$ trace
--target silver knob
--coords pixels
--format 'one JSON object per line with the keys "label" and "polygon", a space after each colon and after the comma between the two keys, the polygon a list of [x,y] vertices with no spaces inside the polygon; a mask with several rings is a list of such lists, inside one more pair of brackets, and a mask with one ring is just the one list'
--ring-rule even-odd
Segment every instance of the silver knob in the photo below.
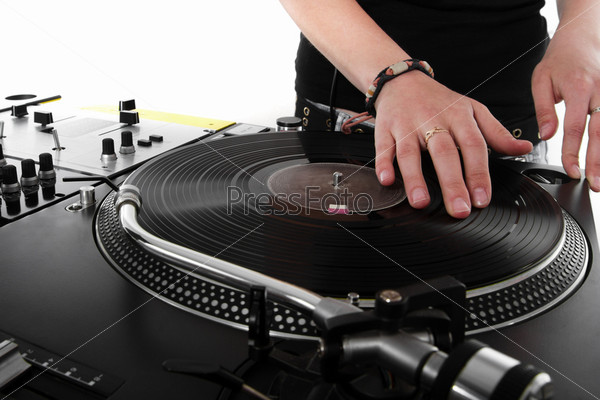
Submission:
{"label": "silver knob", "polygon": [[95,196],[95,188],[92,186],[85,186],[80,188],[79,194],[80,198],[80,203],[82,207],[90,206],[91,205],[95,204],[96,201]]}

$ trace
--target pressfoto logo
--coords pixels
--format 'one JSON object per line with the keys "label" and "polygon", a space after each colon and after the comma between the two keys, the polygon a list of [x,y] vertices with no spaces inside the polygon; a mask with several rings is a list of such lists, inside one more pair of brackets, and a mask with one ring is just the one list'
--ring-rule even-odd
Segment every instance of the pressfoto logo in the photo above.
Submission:
{"label": "pressfoto logo", "polygon": [[353,214],[364,215],[373,211],[373,198],[367,193],[352,193],[346,188],[323,193],[321,186],[307,186],[302,193],[245,193],[241,188],[234,186],[227,186],[227,215],[242,211],[245,216],[252,212],[257,212],[262,215],[273,215],[277,216],[288,215],[308,215],[312,212],[318,212],[328,214]]}

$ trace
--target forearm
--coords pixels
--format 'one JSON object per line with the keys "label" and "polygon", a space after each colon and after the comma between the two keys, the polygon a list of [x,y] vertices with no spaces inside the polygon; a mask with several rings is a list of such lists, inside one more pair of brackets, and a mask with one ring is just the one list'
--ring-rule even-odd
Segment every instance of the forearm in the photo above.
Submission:
{"label": "forearm", "polygon": [[364,11],[354,0],[280,0],[285,9],[312,44],[355,86],[362,92],[366,92],[375,76],[384,68],[404,59],[410,58],[408,54],[385,33]]}

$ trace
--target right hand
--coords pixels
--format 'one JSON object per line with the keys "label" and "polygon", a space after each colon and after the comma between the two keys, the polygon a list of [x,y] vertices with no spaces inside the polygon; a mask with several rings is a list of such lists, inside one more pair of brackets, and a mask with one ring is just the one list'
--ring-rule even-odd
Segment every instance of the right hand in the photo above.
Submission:
{"label": "right hand", "polygon": [[[419,71],[410,71],[386,83],[378,97],[375,105],[377,113],[375,124],[376,172],[381,184],[390,186],[395,180],[393,161],[396,156],[410,205],[418,209],[425,207],[431,202],[421,167],[421,151],[429,150],[440,185],[446,210],[453,218],[466,218],[470,213],[472,205],[478,208],[486,207],[490,202],[492,194],[488,163],[488,146],[500,153],[511,155],[522,155],[532,151],[532,144],[528,141],[515,139],[492,115],[484,105],[470,98],[456,93]],[[425,133],[437,127],[448,131],[435,133],[425,146]],[[461,163],[461,155],[464,166],[464,179]]]}

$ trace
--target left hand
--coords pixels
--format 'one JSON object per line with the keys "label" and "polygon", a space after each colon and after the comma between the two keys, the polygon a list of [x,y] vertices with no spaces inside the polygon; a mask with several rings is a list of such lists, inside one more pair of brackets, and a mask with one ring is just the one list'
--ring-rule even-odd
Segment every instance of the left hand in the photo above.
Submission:
{"label": "left hand", "polygon": [[561,101],[565,101],[564,132],[562,151],[562,163],[568,175],[576,180],[582,177],[579,165],[579,152],[586,125],[589,135],[585,167],[587,179],[592,190],[600,192],[600,112],[591,114],[588,125],[587,117],[591,110],[600,106],[600,35],[595,25],[591,28],[583,21],[574,20],[569,24],[559,28],[552,39],[544,57],[533,72],[532,87],[540,135],[544,141],[553,137],[558,127],[558,120],[554,106]]}

